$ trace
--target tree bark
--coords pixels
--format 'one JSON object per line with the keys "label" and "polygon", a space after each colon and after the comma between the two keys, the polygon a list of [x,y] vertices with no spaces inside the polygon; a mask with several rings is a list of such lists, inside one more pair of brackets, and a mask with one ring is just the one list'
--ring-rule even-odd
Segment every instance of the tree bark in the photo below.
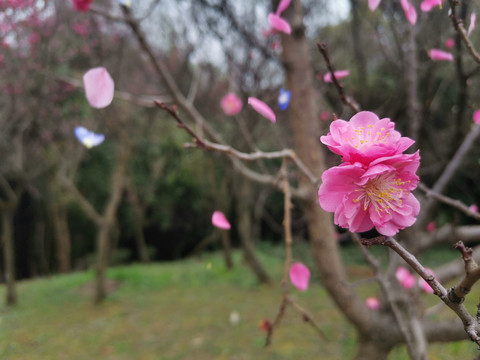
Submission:
{"label": "tree bark", "polygon": [[220,233],[223,251],[224,259],[227,269],[232,269],[234,265],[233,262],[231,254],[232,254],[230,236],[229,238],[229,233],[225,230],[221,230],[221,235]]}
{"label": "tree bark", "polygon": [[17,298],[15,284],[15,254],[14,250],[13,221],[13,209],[3,209],[2,214],[2,232],[3,246],[5,273],[5,279],[7,287],[6,290],[6,303],[9,307],[13,305],[17,302]]}
{"label": "tree bark", "polygon": [[67,210],[65,205],[59,203],[54,200],[51,204],[50,207],[55,236],[56,244],[56,253],[59,271],[62,273],[70,272],[71,268],[71,263],[70,259],[71,253],[71,241],[67,215]]}
{"label": "tree bark", "polygon": [[380,342],[363,340],[359,340],[358,342],[356,355],[354,356],[354,360],[386,360],[389,353],[393,347],[385,345]]}

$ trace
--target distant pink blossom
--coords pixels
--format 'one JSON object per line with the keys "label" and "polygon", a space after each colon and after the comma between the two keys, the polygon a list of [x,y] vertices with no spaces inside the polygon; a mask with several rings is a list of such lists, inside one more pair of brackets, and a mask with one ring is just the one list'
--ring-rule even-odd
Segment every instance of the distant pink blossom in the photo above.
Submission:
{"label": "distant pink blossom", "polygon": [[428,54],[431,59],[435,61],[453,61],[453,56],[451,53],[443,51],[444,50],[436,49],[435,48],[430,50],[429,50]]}
{"label": "distant pink blossom", "polygon": [[279,4],[275,13],[275,14],[280,16],[281,15],[283,11],[285,11],[288,6],[290,5],[291,1],[292,0],[281,0]]}
{"label": "distant pink blossom", "polygon": [[380,308],[380,302],[378,298],[374,297],[370,297],[365,300],[365,302],[366,306],[370,309],[372,310],[376,310]]}
{"label": "distant pink blossom", "polygon": [[[423,290],[428,293],[434,293],[434,291],[430,286],[423,278],[419,278],[418,280],[418,284],[422,290]],[[425,268],[426,271],[431,275],[435,276],[435,274],[432,269],[428,268]]]}
{"label": "distant pink blossom", "polygon": [[372,112],[362,111],[353,116],[348,122],[340,119],[333,121],[330,125],[330,131],[326,136],[322,136],[320,139],[323,144],[327,145],[330,151],[342,156],[343,161],[353,163],[357,162],[368,163],[382,157],[395,155],[401,153],[411,146],[415,142],[407,137],[402,137],[400,133],[395,130],[395,125],[389,118],[379,119],[377,115]]}
{"label": "distant pink blossom", "polygon": [[330,119],[330,113],[326,111],[322,111],[320,115],[320,119],[323,121],[326,121]]}
{"label": "distant pink blossom", "polygon": [[[347,70],[337,70],[339,71],[334,71],[335,78],[338,80],[343,78],[349,75],[351,71]],[[332,75],[332,74],[333,73],[329,72],[325,74],[323,78],[324,82],[330,83],[333,82]]]}
{"label": "distant pink blossom", "polygon": [[401,0],[401,5],[404,11],[406,17],[409,22],[413,25],[415,25],[417,20],[417,14],[414,6],[407,0]]}
{"label": "distant pink blossom", "polygon": [[291,27],[289,23],[278,15],[273,13],[269,13],[268,17],[268,21],[271,28],[278,32],[282,32],[287,34],[291,34]]}
{"label": "distant pink blossom", "polygon": [[231,227],[230,223],[228,221],[225,216],[223,212],[219,211],[214,211],[214,213],[212,215],[212,224],[216,227],[222,229],[229,230]]}
{"label": "distant pink blossom", "polygon": [[254,110],[269,120],[274,123],[276,122],[276,116],[272,109],[266,104],[262,101],[254,97],[249,97],[248,100],[248,104],[252,106]]}
{"label": "distant pink blossom", "polygon": [[300,291],[304,291],[308,289],[310,277],[310,272],[308,268],[303,264],[299,262],[291,264],[289,275],[291,283]]}
{"label": "distant pink blossom", "polygon": [[92,0],[72,0],[73,2],[74,9],[77,11],[84,12],[89,10],[92,2],[94,1]]}
{"label": "distant pink blossom", "polygon": [[89,35],[89,30],[88,23],[82,22],[84,23],[76,23],[72,25],[72,28],[74,32],[81,36],[86,37]]}
{"label": "distant pink blossom", "polygon": [[84,74],[83,79],[85,89],[86,97],[90,105],[91,106],[98,109],[106,107],[112,103],[114,92],[114,82],[107,70],[103,67],[98,67],[89,70]]}
{"label": "distant pink blossom", "polygon": [[435,6],[441,6],[443,0],[425,0],[420,4],[420,8],[422,12],[428,12],[432,10]]}
{"label": "distant pink blossom", "polygon": [[432,221],[427,224],[427,231],[430,233],[434,232],[436,229],[436,225],[435,221]]}
{"label": "distant pink blossom", "polygon": [[242,110],[243,104],[240,98],[234,93],[228,93],[222,98],[221,102],[221,106],[223,110],[226,115],[232,116],[237,114]]}
{"label": "distant pink blossom", "polygon": [[473,115],[473,120],[476,124],[480,124],[480,110],[476,110]]}
{"label": "distant pink blossom", "polygon": [[467,36],[470,36],[471,32],[475,29],[476,21],[476,13],[472,13],[470,17],[470,22],[469,27],[467,32]]}
{"label": "distant pink blossom", "polygon": [[470,205],[469,209],[471,212],[478,213],[479,209],[477,205],[475,204],[471,204],[473,205]]}
{"label": "distant pink blossom", "polygon": [[445,46],[450,49],[454,47],[455,43],[454,39],[452,38],[448,38],[445,42]]}
{"label": "distant pink blossom", "polygon": [[415,278],[405,267],[401,266],[397,268],[396,273],[396,279],[400,282],[401,286],[407,289],[411,289],[415,284]]}
{"label": "distant pink blossom", "polygon": [[368,4],[371,11],[374,11],[379,5],[381,1],[382,0],[368,0]]}

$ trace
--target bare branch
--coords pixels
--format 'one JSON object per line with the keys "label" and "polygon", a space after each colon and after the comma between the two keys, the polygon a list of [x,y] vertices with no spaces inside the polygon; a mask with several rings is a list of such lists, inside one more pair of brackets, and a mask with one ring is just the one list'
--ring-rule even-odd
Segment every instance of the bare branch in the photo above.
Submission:
{"label": "bare branch", "polygon": [[453,25],[455,29],[458,33],[465,44],[468,50],[472,57],[476,62],[480,64],[480,55],[475,49],[468,37],[467,32],[465,28],[462,20],[457,19],[455,12],[455,8],[460,3],[456,0],[449,0],[451,11],[450,17]]}

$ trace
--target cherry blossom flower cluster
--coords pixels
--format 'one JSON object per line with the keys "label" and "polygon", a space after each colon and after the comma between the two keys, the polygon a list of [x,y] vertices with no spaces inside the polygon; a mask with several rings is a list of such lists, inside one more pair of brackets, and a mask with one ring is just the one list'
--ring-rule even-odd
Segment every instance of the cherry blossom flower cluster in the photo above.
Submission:
{"label": "cherry blossom flower cluster", "polygon": [[353,232],[364,232],[375,228],[382,235],[393,236],[400,230],[413,225],[420,210],[420,204],[411,192],[417,187],[419,179],[416,174],[420,158],[419,151],[412,154],[403,154],[414,142],[411,138],[401,136],[395,129],[395,124],[388,118],[380,119],[373,112],[363,111],[352,117],[350,121],[336,120],[331,123],[329,133],[319,139],[333,152],[342,156],[343,164],[327,169],[322,175],[322,182],[318,194],[320,205],[325,211],[334,212],[334,220],[337,225]]}

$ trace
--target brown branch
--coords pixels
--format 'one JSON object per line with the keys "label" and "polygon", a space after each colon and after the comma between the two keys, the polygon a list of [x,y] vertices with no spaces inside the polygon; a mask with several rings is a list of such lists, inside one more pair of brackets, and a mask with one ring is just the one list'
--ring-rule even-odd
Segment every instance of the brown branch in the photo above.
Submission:
{"label": "brown branch", "polygon": [[338,92],[340,98],[342,102],[348,106],[356,113],[360,112],[361,110],[358,104],[352,99],[347,98],[344,93],[343,89],[343,85],[339,83],[334,73],[334,69],[329,56],[326,43],[322,42],[317,42],[317,46],[325,61],[328,69],[332,76],[332,80]]}
{"label": "brown branch", "polygon": [[462,301],[471,290],[473,286],[480,278],[480,268],[476,262],[472,255],[473,253],[471,248],[465,247],[464,243],[460,241],[455,244],[455,248],[461,252],[462,256],[465,266],[465,275],[461,282],[452,289],[451,289],[449,294],[453,300],[458,301]]}
{"label": "brown branch", "polygon": [[455,12],[455,8],[459,5],[459,0],[449,0],[451,11],[450,17],[453,25],[455,29],[458,33],[465,44],[468,50],[472,57],[476,62],[480,64],[480,55],[475,49],[468,37],[468,35],[462,20],[457,19]]}

